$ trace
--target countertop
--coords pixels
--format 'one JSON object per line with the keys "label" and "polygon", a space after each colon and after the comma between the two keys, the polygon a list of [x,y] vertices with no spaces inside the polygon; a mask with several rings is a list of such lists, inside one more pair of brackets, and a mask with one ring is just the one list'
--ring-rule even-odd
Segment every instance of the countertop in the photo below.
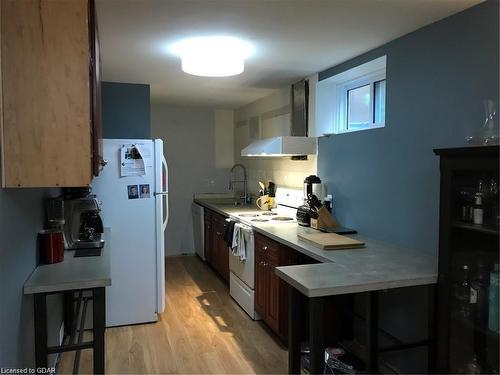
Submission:
{"label": "countertop", "polygon": [[[296,234],[318,232],[314,229],[300,226],[295,223],[251,223],[253,230],[306,255],[322,263],[305,265],[277,267],[276,274],[285,281],[309,297],[315,297],[413,286],[433,284],[437,282],[437,257],[365,238],[360,234],[348,236],[363,241],[367,244],[364,248],[326,251],[300,240]],[[241,221],[237,214],[247,211],[256,211],[255,205],[241,206],[236,206],[223,199],[207,199],[195,198],[195,202],[207,208],[236,220]]]}
{"label": "countertop", "polygon": [[70,290],[103,287],[111,285],[110,264],[110,256],[109,229],[105,227],[104,237],[105,243],[100,256],[82,257],[74,257],[75,251],[65,251],[63,261],[59,263],[43,265],[37,266],[24,285],[24,294],[30,294],[56,292]]}

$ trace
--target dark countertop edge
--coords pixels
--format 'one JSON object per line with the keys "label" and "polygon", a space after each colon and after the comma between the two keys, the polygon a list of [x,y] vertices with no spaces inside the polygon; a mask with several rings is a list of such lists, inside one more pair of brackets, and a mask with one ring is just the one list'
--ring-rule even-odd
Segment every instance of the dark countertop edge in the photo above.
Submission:
{"label": "dark countertop edge", "polygon": [[[26,295],[41,293],[47,293],[62,292],[71,290],[84,289],[89,289],[110,286],[112,285],[110,277],[104,278],[91,280],[81,281],[75,281],[64,283],[65,285],[61,287],[62,283],[57,286],[43,286],[44,291],[39,291],[40,287],[32,286],[28,285],[24,285],[23,289],[23,293]],[[72,286],[78,283],[78,289]]]}
{"label": "dark countertop edge", "polygon": [[[303,254],[308,256],[313,259],[323,263],[332,263],[332,260],[323,257],[317,254],[310,252],[303,248],[295,244],[291,243],[284,239],[272,233],[265,230],[265,228],[254,226],[252,224],[252,228],[254,231],[259,233],[299,252]],[[215,204],[208,203],[200,199],[194,198],[194,202],[202,206],[218,213],[226,217],[231,217],[237,221],[242,222],[237,216],[233,216],[222,210]],[[239,206],[243,208],[246,206]],[[248,225],[250,223],[244,222]]]}
{"label": "dark countertop edge", "polygon": [[[323,297],[336,295],[362,293],[363,292],[380,290],[395,289],[405,287],[411,287],[437,284],[437,276],[429,274],[429,275],[416,278],[401,279],[385,281],[377,281],[355,285],[326,286],[322,288],[317,288],[313,290],[308,289],[296,279],[289,275],[286,271],[289,266],[282,266],[280,267],[276,267],[275,274],[288,284],[298,290],[308,298],[319,297]],[[307,267],[313,267],[318,265],[311,264]]]}

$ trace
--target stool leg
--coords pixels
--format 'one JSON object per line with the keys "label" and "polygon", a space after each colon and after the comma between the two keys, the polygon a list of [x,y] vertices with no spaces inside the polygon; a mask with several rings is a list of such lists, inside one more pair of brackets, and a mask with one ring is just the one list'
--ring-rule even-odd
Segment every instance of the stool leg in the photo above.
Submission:
{"label": "stool leg", "polygon": [[47,368],[48,364],[47,351],[47,321],[46,298],[46,293],[39,293],[34,295],[34,317],[35,339],[35,362],[36,368]]}
{"label": "stool leg", "polygon": [[300,374],[300,362],[301,356],[300,351],[301,329],[303,316],[301,306],[300,292],[290,285],[288,287],[288,340],[288,374]]}
{"label": "stool leg", "polygon": [[324,370],[324,334],[325,329],[324,318],[325,320],[324,311],[324,298],[320,297],[309,298],[309,335],[310,357],[310,374],[323,374]]}
{"label": "stool leg", "polygon": [[428,373],[432,374],[436,372],[436,328],[435,324],[436,318],[435,314],[436,298],[436,289],[435,285],[429,285],[428,290],[428,337],[429,341],[428,350]]}
{"label": "stool leg", "polygon": [[378,291],[372,291],[368,292],[367,299],[366,318],[367,326],[367,337],[366,341],[367,345],[367,369],[369,373],[378,373]]}
{"label": "stool leg", "polygon": [[93,358],[94,374],[105,374],[105,298],[105,287],[92,289],[93,299],[93,337],[94,343]]}

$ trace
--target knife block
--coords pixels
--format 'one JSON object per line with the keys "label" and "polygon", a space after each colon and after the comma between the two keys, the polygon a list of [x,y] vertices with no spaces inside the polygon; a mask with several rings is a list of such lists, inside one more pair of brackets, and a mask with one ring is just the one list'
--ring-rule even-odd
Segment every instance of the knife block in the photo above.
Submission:
{"label": "knife block", "polygon": [[318,215],[318,219],[311,218],[310,222],[310,226],[314,229],[329,228],[334,228],[338,226],[339,226],[337,221],[324,206],[317,210]]}

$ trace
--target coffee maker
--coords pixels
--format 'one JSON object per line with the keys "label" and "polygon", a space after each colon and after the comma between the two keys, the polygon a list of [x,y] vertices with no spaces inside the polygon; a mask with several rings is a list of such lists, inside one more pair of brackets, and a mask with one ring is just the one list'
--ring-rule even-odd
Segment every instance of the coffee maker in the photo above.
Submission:
{"label": "coffee maker", "polygon": [[95,196],[90,194],[90,190],[86,187],[81,189],[69,189],[64,192],[65,197],[64,204],[64,210],[65,220],[64,231],[65,249],[77,249],[102,248],[104,244],[104,240],[102,239],[103,227],[102,220],[99,214],[100,210],[98,201]]}
{"label": "coffee maker", "polygon": [[297,221],[299,225],[304,226],[310,226],[311,218],[317,218],[317,214],[314,208],[310,206],[308,202],[311,195],[315,195],[318,199],[322,199],[323,195],[323,188],[321,180],[317,175],[311,175],[306,177],[304,181],[304,204],[298,207],[296,215]]}

